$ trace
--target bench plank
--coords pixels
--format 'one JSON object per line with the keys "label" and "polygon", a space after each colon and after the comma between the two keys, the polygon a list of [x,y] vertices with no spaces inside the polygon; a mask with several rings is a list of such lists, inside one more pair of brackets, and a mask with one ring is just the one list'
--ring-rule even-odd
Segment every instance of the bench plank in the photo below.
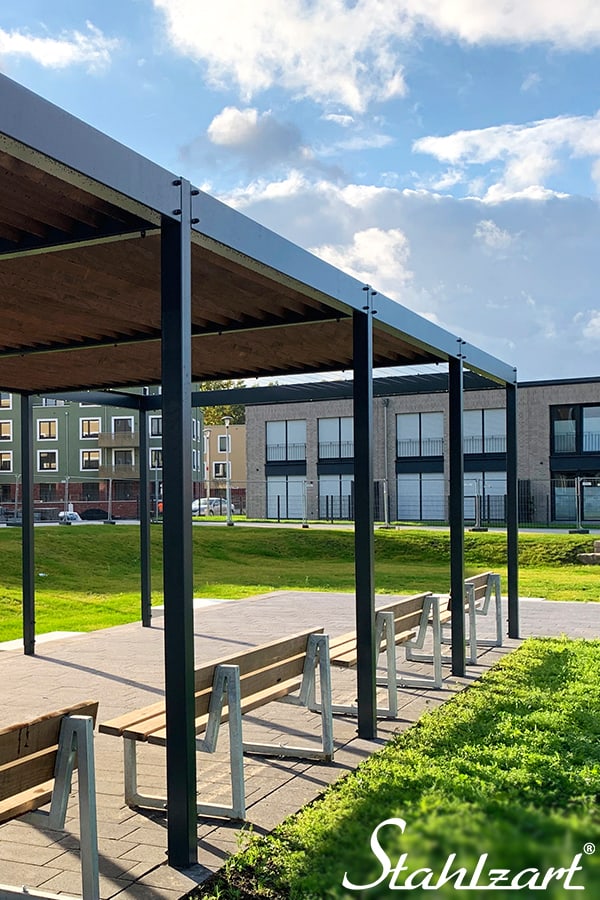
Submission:
{"label": "bench plank", "polygon": [[50,746],[57,745],[62,718],[67,715],[78,715],[89,716],[96,722],[98,702],[86,701],[39,717],[28,722],[7,726],[0,730],[0,766],[29,755]]}

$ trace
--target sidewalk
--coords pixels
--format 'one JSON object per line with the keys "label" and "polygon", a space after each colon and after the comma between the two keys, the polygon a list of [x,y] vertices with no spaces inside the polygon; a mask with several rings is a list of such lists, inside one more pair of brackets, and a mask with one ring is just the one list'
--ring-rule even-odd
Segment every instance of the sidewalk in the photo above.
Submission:
{"label": "sidewalk", "polygon": [[[18,648],[0,651],[0,677],[3,686],[0,726],[9,725],[87,698],[100,700],[99,721],[156,701],[163,693],[163,629],[161,612],[155,609],[152,628],[144,630],[139,623],[41,642],[36,657],[25,657]],[[128,809],[123,800],[121,740],[96,733],[96,762],[102,898],[177,900],[218,868],[237,847],[240,823],[216,819],[199,819],[199,864],[181,873],[165,865],[166,821],[164,814]],[[333,764],[255,757],[246,757],[248,819],[257,833],[268,830],[318,795],[331,783],[380,747],[390,736],[414,723],[424,711],[435,707],[478,677],[520,641],[507,641],[504,648],[486,651],[463,680],[446,673],[444,691],[404,690],[400,692],[400,719],[380,721],[377,741],[358,740],[355,719],[335,717],[336,756]],[[278,592],[242,601],[201,602],[195,612],[196,664],[312,626],[323,627],[333,635],[352,629],[354,620],[354,595],[293,592]],[[70,802],[67,835],[49,833],[19,821],[0,826],[0,883],[21,884],[57,891],[79,892],[77,803]],[[521,608],[522,636],[566,634],[573,637],[597,638],[600,634],[600,603],[556,603],[538,600],[523,600]],[[299,729],[316,735],[319,726],[315,715],[282,703],[267,706],[243,717],[247,740],[284,740]],[[228,792],[227,740],[220,741],[216,755],[199,754],[199,788],[205,800],[224,800]],[[139,769],[141,789],[164,790],[164,751],[160,748],[142,746]],[[349,702],[355,698],[355,672],[333,668],[334,702]]]}

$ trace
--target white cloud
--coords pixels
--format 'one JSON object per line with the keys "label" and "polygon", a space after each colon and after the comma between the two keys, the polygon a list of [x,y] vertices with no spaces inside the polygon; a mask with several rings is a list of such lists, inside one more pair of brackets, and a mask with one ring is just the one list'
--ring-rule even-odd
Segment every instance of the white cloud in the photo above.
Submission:
{"label": "white cloud", "polygon": [[216,145],[233,146],[244,144],[256,134],[259,116],[257,110],[253,108],[240,109],[233,107],[226,107],[212,120],[207,130],[208,137]]}
{"label": "white cloud", "polygon": [[502,252],[508,250],[515,239],[507,230],[499,228],[493,220],[487,219],[478,222],[475,228],[474,235],[489,251]]}
{"label": "white cloud", "polygon": [[103,33],[91,23],[86,22],[87,32],[83,33],[79,31],[63,32],[59,37],[37,36],[19,31],[6,31],[0,28],[0,59],[11,57],[25,57],[33,60],[44,67],[59,69],[78,64],[87,64],[91,70],[101,69],[110,63],[112,53],[121,43],[116,39],[105,37]]}
{"label": "white cloud", "polygon": [[317,3],[306,0],[257,0],[241,3],[237,0],[222,0],[217,4],[199,3],[195,0],[153,0],[155,7],[164,13],[170,42],[181,53],[206,64],[208,76],[213,84],[236,83],[243,97],[248,100],[258,92],[277,85],[299,96],[310,97],[320,102],[335,102],[349,109],[360,111],[371,101],[388,99],[405,93],[403,70],[397,51],[392,48],[393,39],[408,29],[403,23],[405,18],[390,0],[361,0],[349,6],[341,0],[321,0]]}
{"label": "white cloud", "polygon": [[500,163],[503,167],[500,178],[487,188],[487,199],[495,202],[515,196],[525,196],[533,189],[537,198],[543,196],[549,191],[543,183],[559,169],[563,155],[578,158],[592,157],[594,172],[600,155],[600,112],[593,117],[585,116],[574,117],[562,116],[522,125],[509,124],[468,131],[459,131],[446,136],[428,136],[415,141],[413,151],[430,154],[440,161],[462,168]]}
{"label": "white cloud", "polygon": [[316,180],[297,172],[275,183],[256,182],[228,197],[244,212],[302,246],[308,247],[364,282],[518,368],[520,378],[571,377],[597,374],[598,344],[600,333],[597,286],[600,281],[600,203],[580,197],[528,196],[499,200],[491,210],[489,202],[473,197],[460,199],[427,191],[358,184],[341,186],[323,178]]}
{"label": "white cloud", "polygon": [[528,74],[524,80],[521,85],[521,91],[526,92],[534,90],[541,84],[541,76],[537,73],[533,72]]}
{"label": "white cloud", "polygon": [[339,125],[342,127],[347,127],[351,126],[355,122],[354,117],[350,115],[334,114],[326,114],[321,117],[325,121],[329,121]]}
{"label": "white cloud", "polygon": [[407,44],[423,33],[473,44],[529,44],[540,42],[566,49],[600,46],[600,4],[595,0],[574,0],[570,3],[550,3],[546,0],[522,0],[518,3],[493,3],[488,0],[306,0],[222,0],[217,4],[200,3],[196,0],[153,0],[154,6],[164,14],[168,39],[177,51],[205,65],[212,84],[236,83],[245,100],[274,85],[300,96],[309,97],[321,103],[335,103],[354,111],[363,111],[369,103],[406,94],[403,61]]}
{"label": "white cloud", "polygon": [[384,229],[372,227],[364,230],[355,232],[350,243],[333,245],[327,244],[311,248],[311,252],[355,277],[364,283],[377,284],[379,289],[393,299],[400,299],[403,286],[412,278],[412,274],[408,268],[409,246],[405,235],[398,229]]}

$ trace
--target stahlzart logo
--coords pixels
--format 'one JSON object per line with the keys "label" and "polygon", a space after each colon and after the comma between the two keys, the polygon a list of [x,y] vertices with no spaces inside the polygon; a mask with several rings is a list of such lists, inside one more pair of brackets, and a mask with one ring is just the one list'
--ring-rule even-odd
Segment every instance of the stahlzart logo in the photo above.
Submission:
{"label": "stahlzart logo", "polygon": [[[552,882],[561,882],[565,890],[585,890],[584,886],[571,883],[575,875],[583,870],[579,864],[582,858],[581,852],[574,856],[569,867],[541,869],[535,868],[526,868],[520,871],[492,867],[485,852],[480,856],[473,870],[456,866],[456,854],[451,852],[442,868],[437,872],[427,867],[411,870],[407,853],[402,853],[395,866],[381,845],[378,836],[381,829],[388,826],[398,827],[403,834],[406,828],[406,821],[400,818],[390,818],[379,823],[372,832],[370,842],[371,851],[381,866],[381,874],[376,880],[366,884],[358,884],[351,882],[346,871],[341,885],[348,890],[363,891],[376,887],[387,880],[389,890],[407,891],[420,889],[435,891],[448,884],[456,890],[530,890],[545,891]],[[583,851],[588,855],[596,851],[593,844],[586,844]]]}

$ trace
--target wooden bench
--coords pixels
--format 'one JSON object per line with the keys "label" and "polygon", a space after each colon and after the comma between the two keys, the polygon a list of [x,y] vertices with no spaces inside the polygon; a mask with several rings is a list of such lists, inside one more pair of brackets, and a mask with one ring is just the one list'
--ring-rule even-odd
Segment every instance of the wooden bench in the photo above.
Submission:
{"label": "wooden bench", "polygon": [[[388,707],[378,707],[377,712],[379,716],[396,717],[398,710],[397,690],[402,687],[412,687],[441,688],[443,684],[441,657],[441,630],[442,618],[440,612],[439,598],[428,592],[399,599],[377,608],[375,612],[375,644],[379,655],[386,653],[386,675],[377,679],[377,684],[387,687]],[[400,644],[405,647],[407,660],[412,648],[422,649],[429,627],[432,631],[434,648],[433,656],[427,659],[433,662],[434,670],[432,677],[416,678],[397,672],[396,649]],[[330,657],[333,664],[341,666],[355,666],[357,661],[357,639],[356,630],[330,638]],[[333,705],[333,712],[352,715],[356,714],[356,706]]]}
{"label": "wooden bench", "polygon": [[[74,767],[78,769],[78,781],[82,883],[82,900],[99,900],[99,885],[93,735],[98,703],[88,701],[43,716],[27,722],[0,729],[0,824],[22,816],[30,823],[54,830],[63,830]],[[37,890],[0,885],[0,899],[33,897],[73,900],[64,894],[58,895]],[[49,813],[39,809],[50,801]]]}
{"label": "wooden bench", "polygon": [[[220,816],[243,819],[246,813],[243,762],[243,753],[329,760],[333,758],[333,728],[331,710],[331,682],[328,645],[328,636],[315,628],[208,663],[195,671],[195,710],[196,746],[199,751],[213,753],[216,749],[220,725],[228,721],[230,745],[230,767],[232,802],[230,806],[207,803],[197,803],[197,815]],[[277,743],[245,743],[242,732],[242,715],[275,700],[283,699],[312,709],[316,709],[316,681],[318,669],[322,710],[321,717],[321,745],[290,746]],[[125,799],[128,805],[166,809],[166,798],[142,794],[138,791],[136,752],[138,742],[166,746],[166,704],[162,701],[100,724],[99,731],[121,737],[124,742],[124,767]],[[299,696],[291,697],[299,688]]]}

